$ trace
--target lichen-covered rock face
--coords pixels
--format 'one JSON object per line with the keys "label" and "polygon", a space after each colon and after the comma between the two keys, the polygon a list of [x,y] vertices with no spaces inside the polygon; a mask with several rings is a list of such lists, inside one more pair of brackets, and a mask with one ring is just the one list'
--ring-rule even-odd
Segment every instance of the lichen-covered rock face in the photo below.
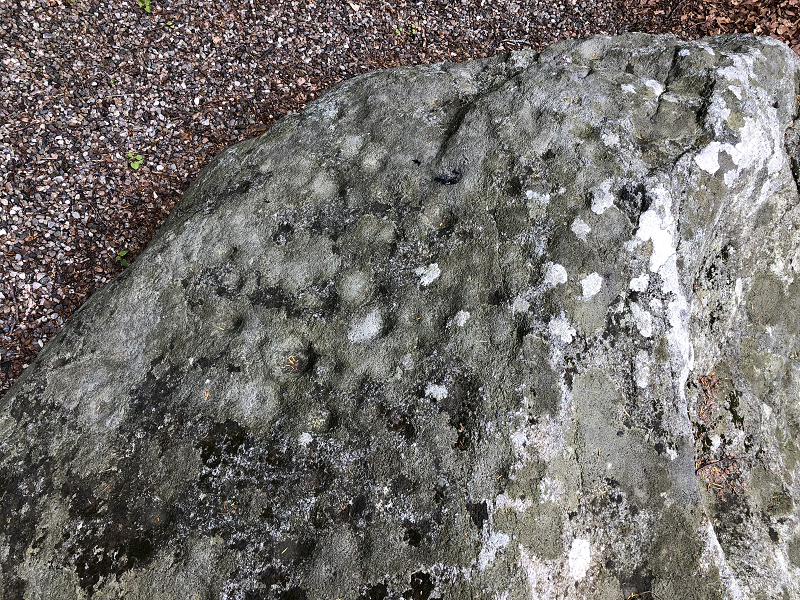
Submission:
{"label": "lichen-covered rock face", "polygon": [[397,69],[354,78],[260,137],[226,150],[200,175],[146,253],[80,310],[3,400],[0,412],[0,560],[5,598],[232,599],[581,599],[800,598],[800,361],[800,203],[798,191],[800,63],[787,47],[772,40],[737,36],[682,43],[670,37],[596,37],[478,62]]}

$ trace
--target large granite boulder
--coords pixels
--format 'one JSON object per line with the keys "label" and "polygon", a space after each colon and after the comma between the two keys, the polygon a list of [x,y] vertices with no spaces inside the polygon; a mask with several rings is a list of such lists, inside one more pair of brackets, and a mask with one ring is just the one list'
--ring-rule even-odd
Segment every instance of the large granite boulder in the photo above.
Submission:
{"label": "large granite boulder", "polygon": [[798,192],[800,62],[786,46],[769,39],[732,37],[682,43],[670,37],[629,36],[593,38],[476,62],[396,69],[353,78],[260,137],[226,150],[202,173],[146,252],[75,315],[0,404],[0,557],[4,598],[239,599],[581,599],[800,598],[800,203]]}

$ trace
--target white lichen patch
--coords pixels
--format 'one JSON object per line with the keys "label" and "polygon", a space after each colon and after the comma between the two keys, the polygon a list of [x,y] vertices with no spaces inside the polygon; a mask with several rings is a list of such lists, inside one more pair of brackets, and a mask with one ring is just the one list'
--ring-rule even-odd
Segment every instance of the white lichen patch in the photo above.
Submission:
{"label": "white lichen patch", "polygon": [[718,159],[718,156],[721,145],[719,142],[713,141],[708,144],[703,150],[694,157],[695,163],[703,170],[712,175],[714,175],[720,167]]}
{"label": "white lichen patch", "polygon": [[440,401],[448,397],[448,391],[446,387],[442,385],[430,383],[426,387],[425,392],[426,396],[434,399]]}
{"label": "white lichen patch", "polygon": [[601,135],[601,140],[606,146],[611,148],[619,146],[620,142],[620,137],[616,133],[610,132],[602,132]]}
{"label": "white lichen patch", "polygon": [[549,330],[552,336],[559,339],[565,343],[571,343],[577,331],[571,326],[569,321],[562,312],[561,316],[552,318],[549,324]]}
{"label": "white lichen patch", "polygon": [[621,87],[622,91],[626,93],[632,94],[636,94],[636,87],[630,84],[622,84]]}
{"label": "white lichen patch", "polygon": [[529,590],[528,598],[535,599],[548,599],[563,598],[562,592],[564,585],[557,573],[558,566],[552,561],[545,561],[539,558],[535,552],[528,552],[522,544],[517,544],[520,556],[519,563],[525,574]]}
{"label": "white lichen patch", "polygon": [[662,300],[658,298],[652,298],[648,304],[649,307],[652,312],[659,313],[663,312],[664,308]]}
{"label": "white lichen patch", "polygon": [[437,262],[430,265],[418,267],[415,271],[416,275],[420,276],[420,285],[424,286],[428,286],[442,274]]}
{"label": "white lichen patch", "polygon": [[[772,131],[770,136],[757,121],[749,117],[744,117],[744,124],[739,131],[740,141],[734,145],[730,143],[710,142],[694,159],[695,163],[703,170],[712,175],[720,169],[719,153],[723,151],[727,153],[737,168],[726,173],[724,180],[729,187],[736,181],[743,170],[761,167],[765,162],[770,174],[778,172],[783,166],[786,159],[785,154],[779,147],[779,136]],[[724,122],[731,113],[728,109],[718,108],[713,115],[718,119]]]}
{"label": "white lichen patch", "polygon": [[400,366],[406,371],[410,371],[414,369],[414,362],[413,358],[411,354],[406,354],[401,357],[400,362]]}
{"label": "white lichen patch", "polygon": [[650,338],[653,333],[653,322],[651,313],[644,309],[637,303],[632,303],[631,308],[634,322],[640,334],[646,338]]}
{"label": "white lichen patch", "polygon": [[530,498],[520,499],[522,498],[511,498],[505,494],[500,494],[495,499],[495,512],[502,511],[513,510],[518,513],[523,513],[529,509],[532,505],[532,502]]}
{"label": "white lichen patch", "polygon": [[365,317],[353,323],[348,333],[348,340],[353,343],[361,343],[369,341],[377,337],[380,333],[383,327],[383,319],[379,310],[375,309]]}
{"label": "white lichen patch", "polygon": [[478,561],[478,569],[482,571],[493,562],[497,553],[509,545],[510,537],[506,534],[494,531],[484,543],[479,554]]}
{"label": "white lichen patch", "polygon": [[731,110],[729,109],[725,100],[721,95],[714,95],[710,103],[708,110],[719,116],[721,121],[727,121],[731,114]]}
{"label": "white lichen patch", "polygon": [[643,81],[647,87],[651,89],[656,99],[663,93],[664,89],[660,82],[650,79]]}
{"label": "white lichen patch", "polygon": [[589,275],[580,281],[582,288],[582,297],[584,300],[592,297],[598,293],[602,287],[603,279],[598,273],[594,272]]}
{"label": "white lichen patch", "polygon": [[298,442],[301,446],[306,447],[313,441],[313,436],[307,432],[302,432],[298,438]]}
{"label": "white lichen patch", "polygon": [[517,296],[512,304],[512,314],[523,313],[527,312],[530,306],[529,302],[521,296]]}
{"label": "white lichen patch", "polygon": [[568,561],[570,574],[574,581],[578,581],[584,578],[589,568],[591,561],[591,546],[589,541],[585,539],[577,538],[572,542],[568,557]]}
{"label": "white lichen patch", "polygon": [[549,286],[554,287],[559,284],[567,283],[568,277],[566,270],[562,265],[555,263],[548,263],[547,269],[544,280],[545,284]]}
{"label": "white lichen patch", "polygon": [[582,219],[576,218],[573,222],[571,226],[571,231],[581,240],[585,242],[587,238],[587,235],[592,231],[589,225],[585,223]]}
{"label": "white lichen patch", "polygon": [[529,218],[534,220],[542,218],[545,210],[550,201],[550,193],[540,193],[532,190],[528,190],[524,193],[527,199],[527,205],[529,214]]}
{"label": "white lichen patch", "polygon": [[343,158],[352,158],[356,156],[364,144],[364,140],[362,136],[356,135],[347,135],[340,141],[340,153]]}
{"label": "white lichen patch", "polygon": [[523,463],[531,457],[546,461],[563,453],[565,445],[564,432],[560,423],[546,414],[534,424],[524,423],[521,428],[511,432],[510,437],[514,451],[516,457]]}
{"label": "white lichen patch", "polygon": [[672,235],[668,230],[662,228],[662,220],[655,209],[651,208],[640,216],[639,223],[639,227],[636,233],[637,238],[643,241],[651,241],[653,246],[649,267],[651,272],[658,272],[665,263],[669,257],[675,255],[675,248]]}
{"label": "white lichen patch", "polygon": [[452,323],[459,327],[463,327],[469,319],[471,315],[469,311],[460,310],[453,318]]}
{"label": "white lichen patch", "polygon": [[639,292],[645,292],[649,285],[649,276],[646,272],[638,277],[631,279],[629,287],[632,291]]}
{"label": "white lichen patch", "polygon": [[611,191],[611,187],[613,183],[612,179],[607,179],[591,191],[593,195],[591,209],[596,214],[601,215],[614,204],[614,195]]}
{"label": "white lichen patch", "polygon": [[548,476],[545,476],[540,482],[538,488],[540,503],[541,504],[548,502],[553,503],[557,503],[563,494],[563,485],[561,481],[557,479],[552,479]]}
{"label": "white lichen patch", "polygon": [[541,204],[545,204],[549,203],[551,195],[548,193],[541,194],[532,190],[528,190],[525,192],[527,200]]}
{"label": "white lichen patch", "polygon": [[371,277],[366,273],[359,271],[355,271],[343,274],[338,286],[340,298],[347,304],[356,304],[362,302],[366,299],[371,283]]}

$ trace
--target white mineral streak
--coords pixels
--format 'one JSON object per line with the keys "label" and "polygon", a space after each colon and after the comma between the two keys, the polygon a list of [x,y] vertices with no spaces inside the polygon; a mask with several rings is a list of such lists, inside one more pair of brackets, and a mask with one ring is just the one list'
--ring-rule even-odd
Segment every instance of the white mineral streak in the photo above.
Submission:
{"label": "white mineral streak", "polygon": [[652,317],[651,313],[644,309],[637,303],[632,303],[631,308],[634,321],[639,332],[644,338],[650,338],[653,332]]}
{"label": "white mineral streak", "polygon": [[567,318],[566,318],[563,313],[560,316],[552,318],[549,324],[549,330],[552,335],[565,343],[571,343],[576,333],[576,331],[570,324]]}
{"label": "white mineral streak", "polygon": [[348,338],[351,343],[362,343],[373,339],[378,336],[382,329],[383,325],[383,321],[382,316],[379,310],[375,309],[362,319],[355,322],[351,327],[348,333]]}
{"label": "white mineral streak", "polygon": [[612,206],[614,202],[614,195],[611,191],[611,187],[613,183],[611,179],[607,179],[598,186],[592,190],[593,197],[592,201],[591,210],[598,215],[604,214],[605,210]]}
{"label": "white mineral streak", "polygon": [[660,276],[662,281],[661,291],[669,300],[667,307],[667,319],[670,329],[666,332],[673,358],[681,373],[677,387],[682,407],[686,405],[685,386],[691,371],[694,367],[694,353],[688,328],[689,311],[687,302],[682,290],[676,262],[677,256],[676,249],[677,225],[672,215],[672,197],[668,189],[656,181],[648,182],[649,193],[654,201],[652,207],[641,215],[633,246],[649,240],[652,244],[649,269]]}
{"label": "white mineral streak", "polygon": [[573,222],[571,226],[571,231],[581,240],[585,242],[588,234],[591,232],[591,228],[580,218],[576,218]]}
{"label": "white mineral streak", "polygon": [[603,280],[601,276],[595,272],[589,275],[580,281],[582,288],[582,294],[584,300],[592,297],[598,293],[601,289]]}
{"label": "white mineral streak", "polygon": [[585,539],[577,538],[573,541],[568,557],[568,561],[571,576],[575,582],[584,578],[589,568],[591,560],[591,546],[589,541]]}
{"label": "white mineral streak", "polygon": [[638,277],[634,278],[630,281],[629,287],[632,291],[639,292],[645,292],[649,285],[649,276],[646,272]]}
{"label": "white mineral streak", "polygon": [[567,282],[568,278],[566,270],[562,265],[555,263],[548,263],[547,269],[544,280],[546,285],[554,287],[559,284],[563,284]]}
{"label": "white mineral streak", "polygon": [[745,596],[737,581],[736,577],[727,561],[724,551],[721,546],[712,525],[710,521],[706,521],[705,524],[700,526],[699,534],[701,539],[703,539],[705,547],[699,561],[702,570],[707,572],[713,567],[717,570],[724,587],[725,591],[727,591],[731,600],[744,600]]}
{"label": "white mineral streak", "polygon": [[624,84],[620,86],[622,90],[627,93],[634,94],[636,93],[636,87],[630,84]]}
{"label": "white mineral streak", "polygon": [[743,286],[741,278],[736,278],[734,290],[736,302],[731,312],[735,312],[741,304],[743,297]]}
{"label": "white mineral streak", "polygon": [[442,274],[437,262],[424,267],[418,267],[415,271],[416,275],[420,276],[420,285],[425,286],[429,285]]}
{"label": "white mineral streak", "polygon": [[497,532],[494,532],[484,544],[478,558],[478,567],[480,571],[482,571],[493,562],[497,553],[508,545],[510,541],[510,537],[506,534]]}
{"label": "white mineral streak", "polygon": [[636,384],[640,388],[646,388],[650,382],[650,356],[644,350],[640,350],[637,354],[636,360],[635,375]]}
{"label": "white mineral streak", "polygon": [[461,310],[453,317],[453,322],[459,327],[463,327],[469,319],[471,315],[468,311]]}

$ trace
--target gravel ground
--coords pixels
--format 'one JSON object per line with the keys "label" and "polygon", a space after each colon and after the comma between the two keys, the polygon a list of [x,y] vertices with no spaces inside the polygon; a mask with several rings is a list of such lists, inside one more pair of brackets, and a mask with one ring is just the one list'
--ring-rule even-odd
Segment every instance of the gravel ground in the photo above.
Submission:
{"label": "gravel ground", "polygon": [[187,186],[216,153],[234,143],[259,134],[288,111],[297,111],[331,85],[363,72],[400,65],[466,60],[524,48],[540,48],[559,39],[634,30],[675,33],[688,39],[721,32],[742,31],[780,37],[800,52],[797,26],[800,0],[719,1],[693,0],[628,0],[368,2],[223,0],[13,0],[0,3],[0,384],[1,396],[66,320],[96,289],[109,281],[142,250]]}

